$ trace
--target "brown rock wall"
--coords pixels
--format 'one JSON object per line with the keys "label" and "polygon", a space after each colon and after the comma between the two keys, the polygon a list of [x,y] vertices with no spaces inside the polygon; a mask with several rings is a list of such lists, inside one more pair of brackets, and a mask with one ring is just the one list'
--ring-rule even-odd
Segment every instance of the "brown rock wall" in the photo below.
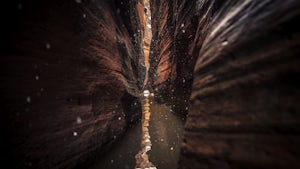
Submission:
{"label": "brown rock wall", "polygon": [[124,133],[127,127],[137,121],[141,115],[140,103],[136,97],[143,80],[139,83],[140,76],[139,59],[140,53],[137,21],[133,1],[126,4],[122,1],[34,1],[12,2],[4,3],[7,18],[4,20],[1,43],[1,101],[3,105],[1,113],[1,127],[4,131],[5,152],[8,159],[13,159],[9,166],[13,168],[71,168],[89,159],[93,159],[98,151],[97,155]]}

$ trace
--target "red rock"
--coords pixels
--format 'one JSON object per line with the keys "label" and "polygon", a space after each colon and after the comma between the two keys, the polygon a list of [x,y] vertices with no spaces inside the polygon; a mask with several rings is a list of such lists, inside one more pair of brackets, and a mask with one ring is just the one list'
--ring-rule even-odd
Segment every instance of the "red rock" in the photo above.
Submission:
{"label": "red rock", "polygon": [[1,32],[1,35],[8,33],[1,40],[1,68],[1,102],[4,106],[1,115],[1,122],[5,131],[4,138],[6,142],[7,154],[11,152],[11,157],[6,155],[8,159],[13,159],[9,166],[21,168],[72,168],[89,159],[93,159],[96,152],[100,154],[117,138],[123,134],[127,127],[138,121],[141,116],[141,106],[139,101],[136,97],[143,80],[139,72],[143,72],[138,66],[140,49],[138,47],[139,36],[133,37],[139,28],[133,24],[135,16],[135,10],[128,10],[127,7],[134,4],[128,4],[124,7],[118,2],[112,3],[108,1],[97,2],[53,1],[27,1],[22,4],[22,10],[18,11],[17,6],[12,2],[7,3],[7,16],[13,17],[4,21],[5,27],[9,28],[9,32]]}

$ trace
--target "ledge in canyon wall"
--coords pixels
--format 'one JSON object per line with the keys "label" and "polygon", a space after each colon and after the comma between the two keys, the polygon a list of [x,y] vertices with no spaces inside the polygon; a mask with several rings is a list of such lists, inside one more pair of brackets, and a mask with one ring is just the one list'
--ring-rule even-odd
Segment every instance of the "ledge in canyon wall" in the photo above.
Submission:
{"label": "ledge in canyon wall", "polygon": [[141,105],[136,96],[143,81],[143,70],[139,66],[139,58],[141,50],[137,23],[134,2],[126,3],[122,1],[52,1],[36,1],[32,0],[18,3],[13,1],[5,3],[0,7],[7,11],[6,16],[2,15],[4,23],[1,39],[1,101],[2,105],[1,124],[4,131],[4,140],[7,151],[2,152],[9,158],[14,160],[9,164],[10,168],[71,168],[84,161],[98,150],[102,150],[123,134],[126,128],[141,118]]}

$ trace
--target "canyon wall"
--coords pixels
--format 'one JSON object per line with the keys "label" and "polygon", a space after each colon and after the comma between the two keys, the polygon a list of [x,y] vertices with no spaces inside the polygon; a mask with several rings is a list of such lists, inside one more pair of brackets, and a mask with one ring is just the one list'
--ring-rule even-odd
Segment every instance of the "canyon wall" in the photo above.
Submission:
{"label": "canyon wall", "polygon": [[182,169],[195,168],[268,168],[299,168],[300,149],[298,144],[300,140],[299,134],[300,130],[299,101],[300,65],[299,55],[300,51],[299,26],[294,24],[300,22],[300,2],[291,0],[285,1],[270,1],[248,0],[245,1],[232,1],[222,4],[217,4],[213,1],[197,1],[195,13],[200,12],[198,19],[197,28],[192,47],[187,49],[197,57],[194,70],[194,76],[191,95],[191,103],[185,127],[184,142],[182,148],[180,165]]}
{"label": "canyon wall", "polygon": [[[224,1],[212,0],[150,0],[152,36],[150,47],[150,64],[148,88],[156,93],[156,101],[171,105],[171,110],[175,113],[187,116],[184,136],[179,163],[181,168],[299,168],[299,143],[300,120],[298,112],[300,60],[297,56],[300,52],[299,39],[300,2],[293,0],[265,0]],[[108,0],[92,0],[44,1],[31,0],[22,2],[12,1],[2,3],[0,16],[2,21],[0,42],[1,68],[0,72],[2,80],[0,86],[2,108],[1,121],[4,161],[12,168],[85,168],[84,162],[98,157],[134,123],[140,118],[141,107],[137,98],[145,80],[145,63],[142,44],[142,29],[146,22],[138,19],[143,11],[142,1]]]}
{"label": "canyon wall", "polygon": [[1,20],[3,24],[1,31],[1,91],[1,102],[3,106],[1,112],[2,139],[4,148],[2,152],[6,158],[9,168],[72,168],[89,159],[94,159],[125,132],[126,128],[136,122],[141,116],[141,107],[137,96],[143,84],[144,70],[140,65],[142,48],[136,11],[134,1],[88,1],[75,0],[65,1],[38,1],[32,0],[21,2],[4,2],[1,6]]}
{"label": "canyon wall", "polygon": [[299,53],[299,27],[295,24],[299,22],[300,12],[300,3],[294,0],[282,1],[267,1],[251,0],[241,1],[187,0],[179,1],[151,0],[153,39],[151,46],[152,78],[154,89],[159,93],[157,100],[171,105],[174,113],[187,114],[187,118],[179,168],[299,168],[298,160],[300,151],[298,147],[300,118],[298,112],[300,108],[297,102],[299,98],[299,84],[300,62],[298,57]]}
{"label": "canyon wall", "polygon": [[151,45],[150,59],[151,65],[151,72],[150,74],[152,81],[153,90],[157,92],[157,101],[165,103],[171,106],[172,111],[177,114],[186,115],[188,108],[191,91],[193,69],[196,56],[189,53],[189,48],[193,43],[193,38],[195,37],[196,27],[196,15],[192,14],[195,12],[195,1],[168,1],[164,0],[160,1],[151,0],[152,22],[152,27],[153,37]]}

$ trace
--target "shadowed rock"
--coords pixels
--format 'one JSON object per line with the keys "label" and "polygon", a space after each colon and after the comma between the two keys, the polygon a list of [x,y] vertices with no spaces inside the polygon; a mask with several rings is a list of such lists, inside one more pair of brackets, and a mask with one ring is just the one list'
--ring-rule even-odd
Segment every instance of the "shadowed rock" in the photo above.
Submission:
{"label": "shadowed rock", "polygon": [[112,1],[36,1],[32,0],[21,3],[10,2],[4,3],[1,7],[6,8],[8,18],[4,18],[4,29],[1,33],[1,81],[1,102],[4,106],[1,112],[1,125],[5,132],[3,138],[6,144],[7,151],[7,158],[13,159],[13,163],[9,163],[10,168],[72,168],[89,159],[93,159],[96,152],[102,152],[117,138],[123,134],[128,126],[139,119],[141,115],[141,106],[136,96],[143,83],[143,70],[140,65],[139,59],[141,51],[136,12],[134,2]]}
{"label": "shadowed rock", "polygon": [[[2,2],[0,50],[1,62],[1,82],[0,87],[2,108],[1,119],[5,159],[12,159],[11,168],[86,168],[85,161],[94,159],[97,154],[101,155],[127,128],[141,118],[141,106],[137,98],[145,83],[151,92],[156,91],[156,99],[169,105],[174,113],[185,115],[188,113],[179,164],[182,168],[299,168],[299,142],[300,122],[298,101],[299,97],[300,49],[299,28],[296,24],[300,21],[300,2],[293,0],[243,0],[220,1],[214,0],[150,0],[152,37],[149,56],[150,62],[149,79],[145,80],[145,63],[142,38],[146,21],[137,16],[148,10],[143,9],[142,1],[108,0],[91,0],[43,1],[32,0],[24,2]],[[148,51],[149,39],[146,44]]]}
{"label": "shadowed rock", "polygon": [[299,27],[294,25],[300,19],[299,2],[291,0],[287,1],[267,1],[249,0],[247,1],[231,1],[220,6],[213,1],[202,1],[196,7],[196,12],[200,13],[197,26],[197,30],[193,45],[189,50],[197,56],[194,72],[193,86],[191,96],[192,103],[185,127],[185,134],[180,163],[181,168],[295,168],[299,168],[299,150],[298,146],[300,130],[299,126],[300,118],[298,112],[300,108],[297,103],[299,99],[299,66],[300,62],[298,58],[299,52]]}

